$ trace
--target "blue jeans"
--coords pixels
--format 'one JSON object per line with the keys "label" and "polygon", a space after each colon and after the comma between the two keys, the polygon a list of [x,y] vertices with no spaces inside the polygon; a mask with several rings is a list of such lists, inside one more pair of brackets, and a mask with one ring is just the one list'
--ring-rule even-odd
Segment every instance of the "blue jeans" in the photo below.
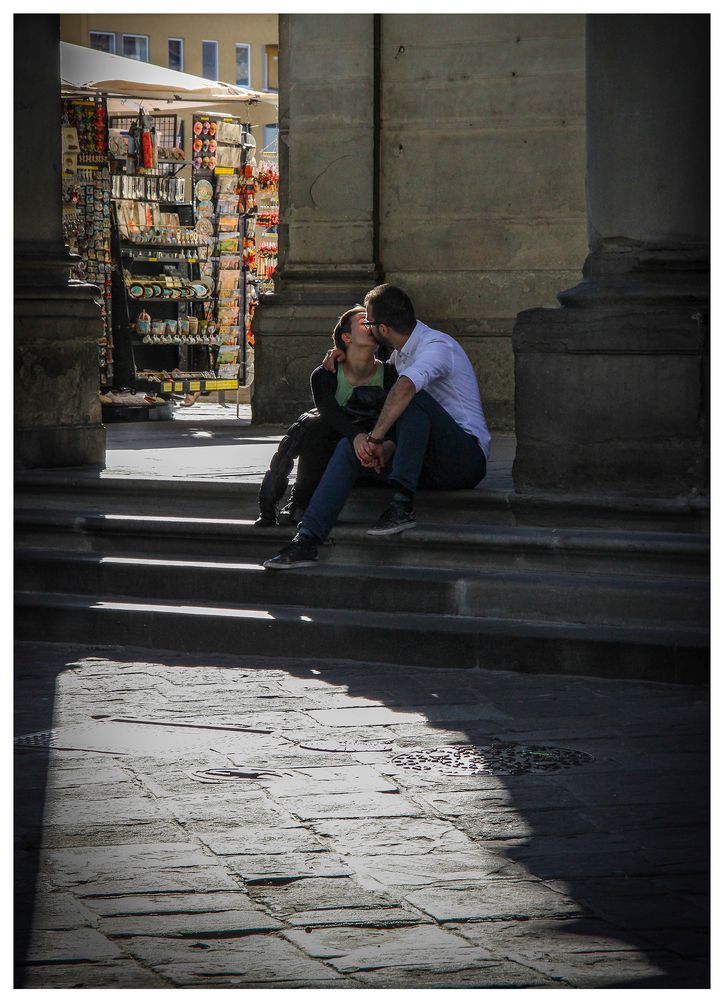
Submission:
{"label": "blue jeans", "polygon": [[442,406],[424,390],[416,394],[395,425],[396,449],[391,461],[379,475],[363,467],[355,455],[351,442],[345,438],[339,442],[313,495],[302,520],[300,532],[323,541],[328,537],[355,483],[362,476],[397,485],[413,493],[419,489],[447,490],[468,489],[477,485],[486,474],[486,458],[476,438],[462,430]]}

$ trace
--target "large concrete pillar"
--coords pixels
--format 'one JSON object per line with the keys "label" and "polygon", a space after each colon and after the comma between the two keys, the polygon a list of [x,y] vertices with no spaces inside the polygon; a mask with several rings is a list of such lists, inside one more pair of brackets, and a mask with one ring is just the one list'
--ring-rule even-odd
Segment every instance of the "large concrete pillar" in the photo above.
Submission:
{"label": "large concrete pillar", "polygon": [[514,471],[516,490],[614,493],[669,496],[701,493],[707,490],[709,158],[709,19],[706,15],[589,15],[587,29],[587,196],[589,251],[580,285],[559,294],[560,310],[530,310],[519,314],[514,330],[517,453]]}
{"label": "large concrete pillar", "polygon": [[375,72],[375,14],[280,14],[279,21],[280,253],[275,294],[260,306],[255,316],[255,382],[252,406],[254,422],[285,422],[310,405],[309,372],[321,361],[338,314],[358,301],[378,280],[375,220],[377,138]]}
{"label": "large concrete pillar", "polygon": [[59,39],[59,14],[15,14],[14,150],[15,276],[15,463],[20,468],[105,464],[105,437],[98,394],[98,339],[103,332],[96,286],[69,281],[71,258],[62,237]]}

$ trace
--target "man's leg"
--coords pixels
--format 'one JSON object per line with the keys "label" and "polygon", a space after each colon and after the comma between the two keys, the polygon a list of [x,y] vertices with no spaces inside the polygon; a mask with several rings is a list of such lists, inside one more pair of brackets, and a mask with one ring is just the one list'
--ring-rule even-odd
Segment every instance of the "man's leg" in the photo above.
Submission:
{"label": "man's leg", "polygon": [[300,533],[311,536],[322,542],[326,540],[362,470],[351,443],[347,438],[340,440],[312,497],[300,525]]}
{"label": "man's leg", "polygon": [[419,488],[449,490],[472,488],[484,477],[486,470],[485,456],[476,439],[461,428],[438,402],[424,390],[417,393],[396,423],[396,447],[389,479],[413,495]]}
{"label": "man's leg", "polygon": [[390,505],[374,525],[368,530],[368,535],[379,536],[395,534],[415,527],[414,498],[417,488],[450,490],[472,488],[484,477],[486,469],[485,456],[476,439],[462,430],[444,408],[425,391],[417,393],[396,423],[396,447],[389,475],[390,482],[396,488]]}
{"label": "man's leg", "polygon": [[340,440],[314,493],[301,521],[297,534],[290,544],[283,549],[274,557],[262,563],[266,569],[280,570],[311,565],[318,559],[317,546],[327,539],[362,469],[349,439]]}

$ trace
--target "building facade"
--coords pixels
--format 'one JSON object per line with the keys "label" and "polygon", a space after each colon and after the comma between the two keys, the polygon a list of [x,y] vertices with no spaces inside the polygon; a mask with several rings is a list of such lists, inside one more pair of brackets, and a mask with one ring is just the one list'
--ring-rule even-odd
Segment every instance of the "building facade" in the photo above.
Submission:
{"label": "building facade", "polygon": [[[60,14],[61,40],[166,67],[196,76],[244,86],[261,91],[278,91],[278,14],[147,14],[135,13]],[[276,112],[268,106],[259,105],[249,108],[249,121],[254,127],[253,133],[260,150],[276,144]],[[187,136],[191,115],[180,116]],[[207,110],[223,112],[229,107],[211,107]]]}

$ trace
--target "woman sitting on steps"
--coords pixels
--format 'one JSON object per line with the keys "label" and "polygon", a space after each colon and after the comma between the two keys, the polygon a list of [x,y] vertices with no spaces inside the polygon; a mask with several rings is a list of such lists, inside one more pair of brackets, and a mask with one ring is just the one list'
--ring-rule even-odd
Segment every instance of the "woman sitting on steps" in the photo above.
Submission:
{"label": "woman sitting on steps", "polygon": [[[358,434],[368,432],[374,425],[387,393],[398,377],[394,367],[377,359],[374,354],[380,347],[368,328],[363,325],[366,315],[365,307],[357,306],[346,311],[339,319],[333,333],[334,347],[345,354],[337,363],[336,371],[330,371],[321,366],[313,371],[310,381],[315,410],[302,414],[288,429],[277,450],[263,479],[258,498],[260,514],[254,526],[295,525],[299,522],[339,440],[346,436],[352,441]],[[296,479],[288,503],[277,513],[276,506],[286,491],[294,460],[297,455],[299,459]]]}

